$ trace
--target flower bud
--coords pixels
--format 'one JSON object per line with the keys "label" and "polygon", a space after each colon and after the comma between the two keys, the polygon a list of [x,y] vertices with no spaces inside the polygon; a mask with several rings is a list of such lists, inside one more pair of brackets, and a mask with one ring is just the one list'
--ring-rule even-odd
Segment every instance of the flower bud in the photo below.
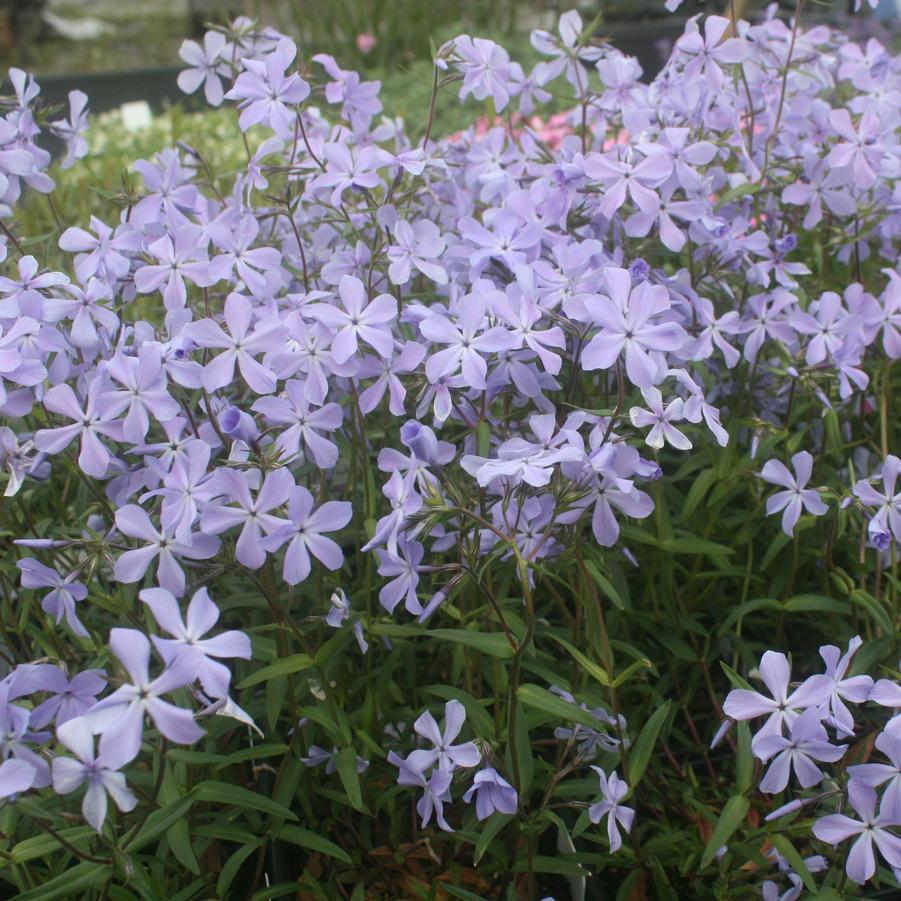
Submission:
{"label": "flower bud", "polygon": [[438,449],[438,442],[433,430],[415,420],[409,420],[400,428],[400,438],[403,444],[419,459],[427,463],[433,463],[437,457]]}
{"label": "flower bud", "polygon": [[229,406],[219,415],[219,425],[224,434],[230,438],[252,444],[260,434],[253,417],[236,406]]}

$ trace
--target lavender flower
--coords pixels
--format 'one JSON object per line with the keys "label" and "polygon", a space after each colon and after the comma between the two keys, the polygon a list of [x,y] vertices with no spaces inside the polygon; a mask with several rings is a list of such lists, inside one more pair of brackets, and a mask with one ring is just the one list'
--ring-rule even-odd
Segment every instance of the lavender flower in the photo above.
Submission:
{"label": "lavender flower", "polygon": [[473,785],[463,794],[463,800],[469,804],[475,795],[477,818],[482,821],[495,812],[511,815],[516,813],[518,802],[517,791],[491,767],[486,767],[475,774]]}
{"label": "lavender flower", "polygon": [[685,339],[685,332],[679,324],[661,322],[657,317],[668,310],[671,304],[665,288],[643,282],[632,290],[630,277],[627,270],[611,268],[604,271],[610,296],[588,297],[583,303],[592,321],[601,326],[601,330],[585,347],[581,359],[583,370],[610,369],[620,356],[624,353],[627,376],[637,386],[643,388],[651,387],[657,381],[656,368],[650,352],[679,350]]}
{"label": "lavender flower", "polygon": [[53,616],[58,624],[65,618],[67,623],[74,633],[81,636],[87,636],[88,632],[77,616],[76,603],[84,600],[88,593],[86,586],[75,580],[76,573],[72,573],[64,579],[53,569],[32,558],[25,558],[16,563],[22,574],[21,579],[23,587],[32,589],[45,588],[53,589],[42,598],[41,607],[49,615]]}
{"label": "lavender flower", "polygon": [[631,808],[623,806],[620,802],[624,799],[629,790],[628,785],[620,779],[615,771],[608,776],[601,767],[591,766],[599,778],[602,800],[590,806],[588,812],[591,823],[600,823],[604,816],[608,816],[607,829],[611,853],[615,853],[622,846],[622,837],[618,827],[621,826],[627,833],[631,832],[636,812]]}
{"label": "lavender flower", "polygon": [[433,749],[412,751],[407,759],[410,765],[424,771],[436,765],[439,771],[451,772],[455,767],[472,767],[479,763],[481,756],[474,743],[451,744],[461,731],[466,718],[465,708],[459,701],[451,700],[445,704],[445,723],[443,733],[431,713],[426,711],[413,724],[414,730],[433,744]]}
{"label": "lavender flower", "polygon": [[109,646],[133,681],[122,685],[87,711],[83,717],[94,734],[101,733],[100,755],[121,765],[134,759],[139,752],[143,734],[145,714],[149,716],[160,733],[173,742],[192,745],[205,733],[195,722],[190,711],[163,700],[162,696],[188,684],[196,678],[194,660],[187,658],[177,659],[153,680],[149,676],[150,643],[146,636],[134,629],[113,628],[110,633]]}
{"label": "lavender flower", "polygon": [[771,697],[746,689],[735,689],[730,692],[722,708],[728,717],[740,721],[747,720],[762,716],[768,716],[766,723],[755,734],[754,745],[769,736],[782,735],[784,726],[791,727],[801,710],[822,705],[829,696],[831,681],[828,676],[820,675],[812,676],[794,691],[789,694],[790,669],[788,661],[784,654],[767,650],[762,657],[759,668],[760,677],[771,693]]}
{"label": "lavender flower", "polygon": [[212,106],[220,106],[224,97],[221,77],[226,70],[224,64],[228,47],[225,35],[216,31],[207,31],[203,39],[203,45],[191,40],[184,40],[179,50],[179,57],[191,67],[180,72],[177,81],[179,89],[188,94],[195,93],[203,84],[205,100]]}
{"label": "lavender flower", "polygon": [[236,658],[251,659],[251,642],[245,633],[235,630],[227,631],[210,638],[202,638],[218,621],[220,612],[204,587],[193,594],[184,619],[174,594],[161,588],[141,590],[139,597],[152,611],[157,624],[173,638],[167,639],[151,636],[151,640],[166,664],[171,665],[177,660],[187,660],[206,693],[214,698],[227,697],[231,675],[227,667],[214,658]]}
{"label": "lavender flower", "polygon": [[239,122],[242,129],[246,131],[251,125],[266,123],[280,135],[290,135],[293,130],[293,107],[299,106],[310,94],[309,84],[296,74],[286,74],[286,70],[294,61],[297,51],[296,45],[290,39],[281,39],[275,49],[260,60],[247,58],[241,60],[246,70],[240,74],[231,89],[224,95],[226,99],[237,100],[242,110]]}
{"label": "lavender flower", "polygon": [[305,580],[311,571],[310,554],[331,570],[340,569],[344,559],[340,546],[322,533],[341,530],[350,522],[352,515],[352,506],[349,502],[328,501],[313,511],[314,501],[310,492],[302,486],[294,486],[288,500],[287,512],[290,522],[280,526],[269,534],[261,543],[268,552],[275,552],[288,542],[284,563],[283,576],[288,585],[295,585]]}
{"label": "lavender flower", "polygon": [[901,824],[901,812],[893,804],[893,800],[884,798],[877,814],[877,796],[873,789],[860,780],[851,779],[848,788],[848,802],[861,819],[857,820],[843,814],[833,814],[822,817],[813,824],[813,832],[816,837],[835,846],[857,835],[846,862],[846,871],[851,880],[859,884],[865,883],[874,875],[876,868],[874,846],[892,867],[901,867],[901,840],[889,829]]}
{"label": "lavender flower", "polygon": [[762,791],[773,794],[783,791],[788,783],[791,768],[803,788],[809,788],[820,783],[825,776],[813,761],[836,762],[844,755],[847,745],[834,746],[828,742],[826,732],[820,721],[820,712],[814,707],[810,707],[797,717],[790,726],[790,736],[767,735],[755,742],[754,754],[764,761],[773,760],[759,787]]}
{"label": "lavender flower", "polygon": [[449,790],[453,774],[448,770],[436,769],[427,780],[419,764],[399,757],[394,751],[388,753],[388,762],[399,768],[398,781],[399,785],[421,788],[424,793],[415,806],[422,819],[420,828],[425,828],[434,814],[439,827],[446,831],[453,831],[444,818],[444,803],[452,801]]}
{"label": "lavender flower", "polygon": [[794,477],[779,460],[770,460],[764,466],[760,476],[766,481],[786,488],[767,499],[767,515],[783,511],[782,526],[784,532],[791,537],[803,509],[815,516],[820,516],[827,512],[828,507],[821,499],[817,490],[805,487],[811,478],[813,459],[809,452],[802,451],[792,456],[792,465],[795,471]]}
{"label": "lavender flower", "polygon": [[94,736],[87,720],[83,717],[76,717],[59,726],[57,730],[59,741],[75,754],[75,759],[62,756],[55,757],[52,763],[53,785],[55,791],[60,794],[69,794],[86,781],[88,785],[81,809],[85,819],[99,834],[106,818],[109,796],[121,811],[128,812],[137,807],[138,799],[127,787],[125,775],[117,771],[130,761],[128,744],[109,741],[96,757],[94,751]]}

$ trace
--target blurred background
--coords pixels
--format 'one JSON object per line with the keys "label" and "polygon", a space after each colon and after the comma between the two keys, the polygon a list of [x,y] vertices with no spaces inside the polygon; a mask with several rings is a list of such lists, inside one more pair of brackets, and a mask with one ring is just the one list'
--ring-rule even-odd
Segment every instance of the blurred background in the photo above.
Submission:
{"label": "blurred background", "polygon": [[[635,46],[653,47],[659,41],[658,54],[669,51],[664,42],[668,35],[680,32],[684,19],[700,11],[721,12],[726,0],[704,3],[686,0],[674,17],[666,12],[661,0],[387,0],[0,0],[0,63],[28,68],[41,75],[107,72],[179,65],[177,50],[183,38],[202,35],[205,22],[223,22],[242,14],[273,26],[297,39],[303,51],[333,53],[343,66],[390,74],[429,59],[431,42],[439,43],[460,32],[474,32],[504,41],[513,51],[528,44],[528,30],[537,27],[551,28],[560,13],[577,6],[587,22],[600,13],[609,32],[626,34]],[[883,0],[875,14],[849,15],[854,0],[825,3],[813,0],[805,5],[805,16],[842,22],[852,31],[897,22],[901,0]],[[737,0],[739,15],[762,14],[767,4],[758,0]],[[794,0],[783,3],[786,13],[794,9]]]}
{"label": "blurred background", "polygon": [[[207,23],[223,24],[242,14],[296,38],[304,58],[320,52],[333,54],[343,68],[360,70],[367,79],[380,79],[385,112],[404,119],[414,138],[423,128],[432,85],[431,49],[464,31],[498,40],[527,71],[541,58],[529,44],[529,32],[536,27],[556,31],[556,19],[567,9],[578,8],[586,24],[601,15],[598,34],[626,53],[638,57],[647,80],[664,64],[688,17],[700,12],[724,12],[730,0],[686,0],[674,16],[666,12],[663,0],[0,0],[0,82],[11,65],[36,74],[43,104],[65,108],[70,89],[86,91],[92,116],[88,137],[92,154],[65,176],[64,186],[75,204],[84,184],[105,184],[109,191],[119,190],[123,171],[132,161],[179,141],[212,148],[216,164],[240,163],[243,147],[235,134],[233,109],[205,109],[201,91],[188,98],[177,89],[176,78],[183,65],[177,55],[183,39],[201,37]],[[853,0],[805,0],[804,21],[829,20],[857,40],[873,36],[897,46],[900,0],[882,0],[878,9],[853,13]],[[434,135],[448,135],[473,123],[473,109],[444,96],[438,106]],[[767,7],[765,0],[735,0],[738,15],[747,18],[763,17]],[[568,109],[573,100],[558,93],[543,115]],[[784,0],[779,14],[791,16],[797,0]],[[11,93],[7,81],[0,94]]]}

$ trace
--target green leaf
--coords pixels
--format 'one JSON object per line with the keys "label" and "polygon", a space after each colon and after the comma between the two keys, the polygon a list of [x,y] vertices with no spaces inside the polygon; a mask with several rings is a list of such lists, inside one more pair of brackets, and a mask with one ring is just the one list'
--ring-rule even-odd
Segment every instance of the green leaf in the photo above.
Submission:
{"label": "green leaf", "polygon": [[200,875],[200,868],[192,846],[187,819],[181,818],[170,827],[166,833],[167,843],[176,859],[188,870],[195,875]]}
{"label": "green leaf", "polygon": [[310,656],[304,653],[301,653],[282,658],[258,670],[242,681],[236,688],[245,689],[280,676],[284,676],[313,668],[314,663]]}
{"label": "green leaf", "polygon": [[751,749],[751,734],[749,725],[745,722],[738,722],[737,728],[736,788],[743,793],[751,788],[754,770],[754,761]]}
{"label": "green leaf", "polygon": [[457,629],[432,629],[426,633],[431,637],[464,645],[484,654],[501,659],[511,659],[515,651],[503,633],[485,633],[471,630]]}
{"label": "green leaf", "polygon": [[639,880],[643,875],[641,871],[636,869],[625,878],[621,883],[617,892],[616,901],[629,901],[633,896],[633,892]]}
{"label": "green leaf", "polygon": [[848,602],[818,595],[806,594],[796,596],[789,599],[783,605],[786,612],[822,612],[849,613]]}
{"label": "green leaf", "polygon": [[245,788],[228,783],[213,781],[205,781],[196,786],[193,791],[196,800],[210,803],[221,804],[259,811],[281,819],[297,820],[298,818],[291,810],[269,798]]}
{"label": "green leaf", "polygon": [[88,861],[84,861],[68,869],[58,876],[37,887],[17,896],[18,901],[50,901],[57,898],[72,898],[87,889],[97,888],[107,882],[112,874],[112,867]]}
{"label": "green leaf", "polygon": [[[554,857],[536,855],[532,861],[532,871],[536,873],[543,873],[574,877],[585,877],[587,873],[583,866],[576,861],[570,860],[567,856],[561,855]],[[513,872],[525,872],[529,867],[529,861],[521,858],[516,861]]]}
{"label": "green leaf", "polygon": [[720,660],[720,666],[726,676],[734,688],[754,691],[754,690],[750,684],[726,663]]}
{"label": "green leaf", "polygon": [[357,755],[354,747],[345,747],[340,750],[335,758],[336,765],[338,773],[352,806],[359,811],[366,812],[363,803],[359,775],[357,771]]}
{"label": "green leaf", "polygon": [[629,752],[629,775],[630,787],[634,790],[640,782],[649,763],[657,738],[669,712],[671,701],[666,701],[654,712],[645,724]]}
{"label": "green leaf", "polygon": [[723,193],[719,198],[716,205],[716,210],[732,202],[743,197],[758,193],[763,186],[763,182],[746,182]]}
{"label": "green leaf", "polygon": [[183,763],[195,766],[216,766],[222,764],[227,758],[223,755],[178,748],[174,748],[167,751],[167,759],[171,762]]}
{"label": "green leaf", "polygon": [[507,824],[513,820],[513,815],[500,813],[495,811],[486,820],[475,846],[473,865],[476,867],[491,843],[498,834]]}
{"label": "green leaf", "polygon": [[[16,844],[11,851],[11,863],[20,865],[35,859],[39,859],[59,849],[61,845],[57,839],[48,834],[42,834],[24,840]],[[71,844],[79,847],[78,842],[82,839],[88,839],[97,833],[91,826],[80,826],[67,829],[59,830],[59,834]]]}
{"label": "green leaf", "polygon": [[352,732],[346,716],[338,706],[334,707],[334,714],[337,719],[333,718],[331,711],[323,707],[315,706],[305,706],[298,710],[299,716],[322,726],[329,734],[336,745],[348,745],[352,740]]}
{"label": "green leaf", "polygon": [[462,899],[462,901],[485,901],[484,897],[449,883],[442,881],[440,884],[443,891],[452,897]]}
{"label": "green leaf", "polygon": [[259,838],[254,842],[234,850],[230,853],[220,872],[216,887],[219,897],[227,897],[232,884],[245,860],[258,849],[263,842],[264,838]]}
{"label": "green leaf", "polygon": [[480,420],[477,426],[477,453],[479,456],[486,457],[489,455],[491,444],[491,432],[488,423],[484,420]]}
{"label": "green leaf", "polygon": [[516,719],[515,725],[516,739],[515,747],[517,755],[517,761],[520,777],[519,791],[521,796],[526,797],[532,782],[534,771],[534,764],[531,743],[526,721],[524,716],[520,715]]}
{"label": "green leaf", "polygon": [[519,686],[517,690],[517,696],[523,705],[545,712],[560,720],[575,722],[594,730],[598,729],[599,721],[586,710],[562,698],[535,684],[528,683]]}
{"label": "green leaf", "polygon": [[588,658],[567,641],[555,635],[549,633],[548,637],[555,641],[563,647],[583,669],[604,687],[609,687],[611,683],[610,678],[605,669]]}
{"label": "green leaf", "polygon": [[743,795],[734,795],[728,800],[719,817],[704,851],[701,861],[701,866],[705,867],[710,864],[719,849],[728,843],[728,841],[745,819],[750,806],[748,799]]}
{"label": "green leaf", "polygon": [[192,792],[172,802],[150,814],[140,831],[123,849],[126,853],[134,853],[155,840],[170,829],[177,821],[183,817],[196,800],[195,791]]}
{"label": "green leaf", "polygon": [[683,506],[681,516],[682,520],[688,520],[713,484],[715,484],[718,478],[718,473],[713,469],[707,469],[699,474],[694,480],[686,496]]}
{"label": "green leaf", "polygon": [[353,861],[344,849],[319,834],[307,829],[289,824],[284,826],[278,834],[278,839],[298,846],[336,859],[350,865]]}
{"label": "green leaf", "polygon": [[650,669],[654,666],[651,661],[645,658],[634,661],[614,679],[613,687],[618,688],[622,685],[637,671],[643,669]]}
{"label": "green leaf", "polygon": [[788,862],[793,870],[802,880],[805,886],[812,894],[817,895],[817,886],[801,855],[794,847],[786,835],[778,833],[774,833],[769,836],[776,849]]}
{"label": "green leaf", "polygon": [[889,635],[893,634],[893,629],[891,619],[887,611],[880,603],[877,599],[867,592],[861,589],[854,589],[850,595],[850,599],[870,616],[884,633]]}
{"label": "green leaf", "polygon": [[281,743],[269,743],[241,749],[228,757],[217,765],[216,769],[222,769],[231,765],[247,761],[260,760],[268,757],[281,756],[288,751],[288,746]]}
{"label": "green leaf", "polygon": [[616,607],[620,610],[626,610],[627,606],[620,595],[609,580],[600,571],[593,561],[589,560],[585,560],[584,564],[586,570],[599,587],[603,595],[609,598]]}
{"label": "green leaf", "polygon": [[[272,901],[272,899],[285,897],[290,895],[297,896],[298,888],[298,882],[289,882],[277,883],[270,886],[266,886],[253,894],[251,901]],[[305,875],[309,878],[309,873]]]}
{"label": "green leaf", "polygon": [[788,544],[791,538],[781,531],[772,541],[767,551],[762,560],[759,568],[761,572],[766,572],[776,557]]}
{"label": "green leaf", "polygon": [[722,620],[721,624],[718,628],[719,635],[723,635],[730,631],[734,624],[749,614],[761,609],[768,609],[779,610],[784,609],[783,605],[775,598],[756,598],[745,602],[731,609]]}
{"label": "green leaf", "polygon": [[428,630],[423,627],[418,625],[388,622],[372,622],[367,630],[372,634],[380,636],[386,636],[390,638],[398,638],[419,637],[427,634]]}
{"label": "green leaf", "polygon": [[713,556],[722,555],[728,555],[735,553],[733,549],[727,546],[695,536],[688,537],[668,538],[662,540],[661,546],[666,552],[677,554],[704,554]]}

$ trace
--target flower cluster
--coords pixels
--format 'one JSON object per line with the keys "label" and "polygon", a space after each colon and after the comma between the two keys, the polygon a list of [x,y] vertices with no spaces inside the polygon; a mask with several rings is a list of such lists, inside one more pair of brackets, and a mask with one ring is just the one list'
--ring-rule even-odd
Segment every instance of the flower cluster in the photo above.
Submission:
{"label": "flower cluster", "polygon": [[[897,682],[886,678],[875,682],[868,674],[848,675],[863,640],[856,636],[851,640],[845,653],[832,644],[819,648],[826,672],[810,676],[790,691],[791,669],[784,653],[765,651],[757,671],[770,696],[745,688],[734,689],[725,700],[723,711],[736,722],[766,717],[764,724],[754,733],[750,746],[754,756],[769,766],[758,787],[768,795],[783,793],[792,781],[805,791],[821,785],[828,778],[818,764],[836,764],[845,757],[856,726],[849,706],[872,702],[893,712],[874,742],[875,748],[890,761],[846,766],[848,781],[843,790],[835,789],[787,802],[767,815],[768,821],[782,818],[813,804],[825,803],[837,797],[857,812],[858,820],[841,813],[826,814],[813,822],[813,835],[834,846],[856,836],[846,862],[847,877],[859,884],[867,882],[877,872],[874,846],[896,873],[901,873],[901,838],[894,830],[901,827],[901,776],[898,768],[901,763],[901,721],[896,710],[901,706],[901,691]],[[831,741],[827,728],[835,734]],[[881,800],[876,794],[882,786]]]}
{"label": "flower cluster", "polygon": [[[351,805],[363,811],[358,779],[392,763],[400,786],[418,789],[420,822],[451,830],[445,814],[461,772],[481,765],[465,795],[479,821],[528,809],[534,730],[550,725],[555,758],[534,822],[567,828],[548,805],[558,788],[571,800],[579,782],[559,783],[599,755],[600,802],[569,801],[595,825],[607,816],[607,852],[616,854],[637,816],[630,805],[667,708],[629,738],[616,692],[645,665],[629,642],[610,642],[601,600],[569,614],[567,598],[619,597],[613,569],[638,563],[644,545],[722,559],[731,549],[670,524],[669,489],[715,459],[714,476],[746,462],[754,536],[776,512],[787,539],[822,524],[829,550],[840,537],[883,572],[896,560],[901,537],[900,461],[889,445],[893,363],[901,356],[901,93],[901,59],[874,41],[862,48],[827,28],[785,24],[773,11],[755,25],[715,16],[691,19],[661,73],[647,83],[636,60],[596,40],[574,11],[531,38],[541,61],[528,72],[494,41],[461,35],[436,51],[433,108],[449,87],[519,118],[438,140],[431,119],[417,139],[381,112],[380,85],[243,18],[182,47],[181,89],[233,107],[247,162],[233,177],[211,172],[201,150],[180,144],[133,165],[143,184],[115,218],[69,225],[50,250],[22,244],[6,226],[0,294],[0,450],[8,498],[80,492],[76,519],[15,523],[21,603],[38,591],[55,664],[20,658],[0,685],[0,798],[86,787],[83,817],[101,833],[111,799],[124,815],[139,803],[129,784],[136,759],[264,725],[302,763],[338,774]],[[759,790],[812,789],[845,754],[856,725],[847,703],[899,706],[897,682],[847,675],[858,642],[820,649],[827,669],[791,692],[787,658],[768,651],[758,669],[772,696],[736,688],[724,708],[733,721],[767,716],[750,749],[768,768]],[[831,845],[859,834],[846,866],[857,883],[875,874],[874,843],[891,867],[901,867],[898,736],[890,721],[875,742],[889,763],[851,766],[846,795],[860,820],[836,812],[818,820],[812,834]],[[373,701],[373,684],[398,701],[397,672],[395,644],[419,637],[456,647],[441,679],[455,682],[466,667],[470,719],[480,741],[455,744],[467,718],[462,700],[446,700],[444,730],[427,710],[411,726],[432,747],[404,750],[412,708],[398,716]],[[0,124],[0,218],[7,218],[24,185],[50,192],[49,156],[36,145],[39,87],[14,70],[15,103]],[[566,680],[531,657],[551,639],[609,693],[609,714],[579,679]],[[554,85],[565,85],[574,106],[551,137],[528,125]],[[84,154],[85,96],[73,92],[69,121],[50,124],[68,143],[65,166]],[[333,663],[366,666],[366,699],[349,718]],[[575,643],[589,630],[584,654],[544,614],[562,608]],[[829,442],[853,447],[840,468],[821,465]],[[699,504],[713,485],[699,478],[684,506]],[[616,676],[610,644],[636,662]],[[241,627],[216,631],[220,615]]]}

